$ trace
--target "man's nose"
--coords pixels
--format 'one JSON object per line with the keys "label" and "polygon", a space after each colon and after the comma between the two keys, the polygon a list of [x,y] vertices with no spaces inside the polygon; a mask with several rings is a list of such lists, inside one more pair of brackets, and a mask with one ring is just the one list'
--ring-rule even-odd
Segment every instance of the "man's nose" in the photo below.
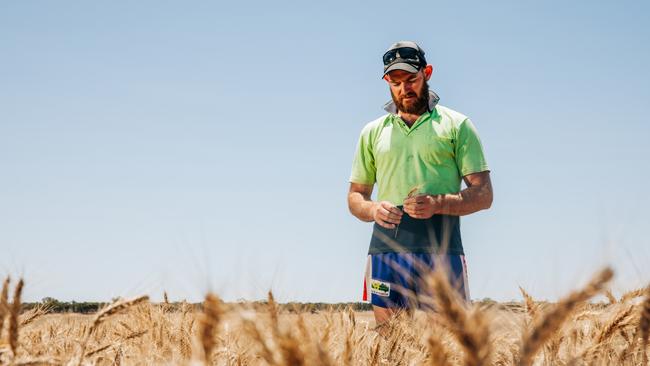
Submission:
{"label": "man's nose", "polygon": [[414,90],[410,84],[411,83],[403,83],[402,86],[402,94],[404,95],[408,94]]}

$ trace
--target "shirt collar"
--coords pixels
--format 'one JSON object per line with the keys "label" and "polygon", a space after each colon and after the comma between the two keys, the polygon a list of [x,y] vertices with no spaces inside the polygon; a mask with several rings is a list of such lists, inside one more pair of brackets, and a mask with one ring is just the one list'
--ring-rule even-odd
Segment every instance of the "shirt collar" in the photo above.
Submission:
{"label": "shirt collar", "polygon": [[[429,91],[429,111],[433,111],[439,100],[440,99],[438,95],[434,92],[430,90]],[[395,104],[393,100],[391,98],[391,100],[384,104],[384,110],[392,114],[397,114],[398,112]]]}

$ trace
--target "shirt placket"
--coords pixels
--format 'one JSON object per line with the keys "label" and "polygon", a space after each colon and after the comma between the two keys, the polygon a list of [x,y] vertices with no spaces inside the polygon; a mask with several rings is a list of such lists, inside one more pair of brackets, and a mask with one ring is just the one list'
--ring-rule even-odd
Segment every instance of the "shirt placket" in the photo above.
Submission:
{"label": "shirt placket", "polygon": [[426,114],[428,115],[423,115],[418,118],[410,128],[409,128],[403,120],[398,116],[396,116],[397,120],[397,122],[404,133],[407,137],[412,133],[429,118],[430,114]]}

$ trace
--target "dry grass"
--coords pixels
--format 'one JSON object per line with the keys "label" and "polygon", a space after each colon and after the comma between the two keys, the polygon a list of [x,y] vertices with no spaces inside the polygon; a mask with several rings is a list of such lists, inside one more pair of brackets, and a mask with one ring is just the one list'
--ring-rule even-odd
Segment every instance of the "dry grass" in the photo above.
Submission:
{"label": "dry grass", "polygon": [[[522,288],[523,301],[520,307],[488,306],[463,303],[442,276],[433,276],[427,280],[436,295],[432,300],[437,311],[433,313],[400,314],[384,327],[381,335],[376,332],[372,313],[350,311],[290,312],[276,303],[271,292],[265,305],[224,303],[215,294],[208,294],[200,311],[184,303],[180,309],[171,307],[168,300],[160,304],[150,303],[146,297],[117,301],[93,315],[67,314],[45,314],[47,308],[20,313],[21,280],[11,288],[9,280],[4,282],[0,298],[0,365],[338,365],[647,365],[647,351],[650,335],[650,290],[629,291],[618,302],[605,288],[613,273],[607,269],[598,273],[588,285],[569,294],[555,304],[542,306]],[[606,303],[594,304],[587,302],[596,294],[604,294],[610,300]]]}

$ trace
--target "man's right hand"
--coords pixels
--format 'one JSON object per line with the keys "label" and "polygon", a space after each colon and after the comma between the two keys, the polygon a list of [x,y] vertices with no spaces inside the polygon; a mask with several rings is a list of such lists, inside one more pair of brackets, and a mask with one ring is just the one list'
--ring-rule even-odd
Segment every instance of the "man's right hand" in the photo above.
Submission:
{"label": "man's right hand", "polygon": [[375,222],[381,226],[388,229],[392,229],[396,228],[396,225],[400,223],[403,213],[401,210],[391,203],[387,201],[382,201],[375,204],[373,208],[372,216]]}

